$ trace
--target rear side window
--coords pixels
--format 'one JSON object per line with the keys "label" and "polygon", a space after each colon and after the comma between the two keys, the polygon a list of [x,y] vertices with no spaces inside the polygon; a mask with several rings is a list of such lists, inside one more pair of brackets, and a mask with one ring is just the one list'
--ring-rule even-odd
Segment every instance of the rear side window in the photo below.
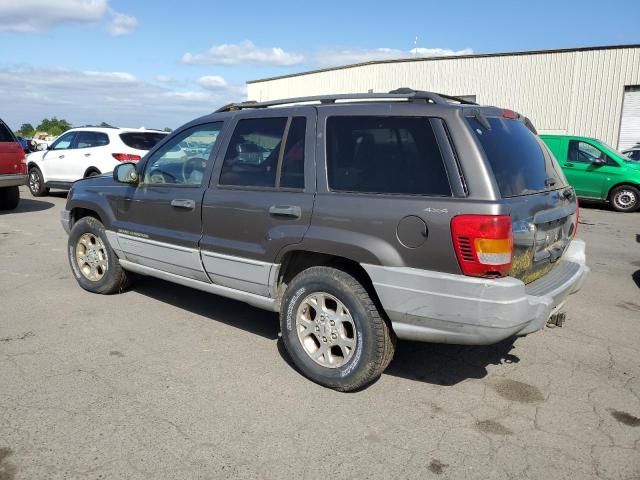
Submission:
{"label": "rear side window", "polygon": [[88,148],[95,147],[104,146],[109,144],[109,139],[107,134],[100,132],[96,132],[84,131],[77,133],[76,142],[76,148]]}
{"label": "rear side window", "polygon": [[0,122],[0,142],[15,142],[15,138],[14,138],[12,133],[6,125],[1,121]]}
{"label": "rear side window", "polygon": [[327,170],[330,189],[336,191],[439,196],[451,196],[451,191],[443,160],[429,118],[425,117],[385,117],[363,116],[341,116],[327,118]]}
{"label": "rear side window", "polygon": [[120,137],[124,144],[130,148],[142,150],[149,150],[166,137],[166,134],[151,132],[128,132],[120,134]]}
{"label": "rear side window", "polygon": [[475,135],[481,144],[492,169],[502,197],[511,197],[524,195],[561,187],[566,185],[564,177],[554,158],[531,131],[520,121],[505,118],[487,117],[490,128],[486,128],[475,118],[471,117],[467,119]]}

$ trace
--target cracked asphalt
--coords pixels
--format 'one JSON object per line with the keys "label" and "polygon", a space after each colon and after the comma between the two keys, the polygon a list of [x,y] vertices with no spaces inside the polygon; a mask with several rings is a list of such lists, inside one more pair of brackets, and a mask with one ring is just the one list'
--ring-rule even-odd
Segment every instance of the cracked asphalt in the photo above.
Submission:
{"label": "cracked asphalt", "polygon": [[489,347],[466,347],[399,342],[396,357],[382,378],[363,392],[340,394],[311,383],[291,368],[279,341],[277,316],[243,304],[149,278],[141,278],[131,290],[116,296],[98,296],[80,290],[70,272],[65,254],[66,238],[58,219],[65,195],[34,199],[25,191],[18,211],[0,215],[0,480],[36,479],[303,478],[625,479],[640,478],[640,242],[640,214],[619,214],[600,207],[582,208],[579,235],[587,241],[591,274],[581,292],[569,298],[566,325]]}

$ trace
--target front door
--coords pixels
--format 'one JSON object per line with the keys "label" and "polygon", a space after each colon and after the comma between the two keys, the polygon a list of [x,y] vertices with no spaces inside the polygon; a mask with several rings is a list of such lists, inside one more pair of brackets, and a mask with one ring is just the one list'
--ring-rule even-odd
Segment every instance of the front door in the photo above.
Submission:
{"label": "front door", "polygon": [[[198,246],[202,231],[201,217],[203,195],[208,184],[216,149],[217,140],[222,128],[223,122],[213,122],[190,127],[180,132],[148,157],[140,168],[140,185],[130,187],[124,198],[115,200],[116,220],[114,224],[119,244],[127,260],[162,271],[203,281],[209,281],[202,267]],[[197,146],[184,155],[175,155],[176,146],[185,139]]]}
{"label": "front door", "polygon": [[70,181],[66,174],[66,164],[73,160],[74,153],[73,146],[77,132],[68,132],[57,139],[43,155],[41,163],[43,174],[47,182],[51,181],[58,182],[66,182]]}
{"label": "front door", "polygon": [[606,154],[594,145],[582,140],[569,140],[567,160],[562,166],[564,172],[569,182],[575,189],[579,197],[587,198],[600,199],[606,198],[607,195],[605,186],[612,175],[618,175],[619,165]]}
{"label": "front door", "polygon": [[269,277],[276,272],[275,263],[279,252],[285,247],[300,242],[309,227],[315,194],[315,142],[316,112],[313,107],[297,109],[295,116],[283,116],[281,112],[265,111],[240,112],[234,120],[233,133],[220,151],[221,161],[217,161],[210,188],[205,194],[203,208],[203,237],[201,241],[201,254],[206,271],[214,283],[264,296],[269,296]]}

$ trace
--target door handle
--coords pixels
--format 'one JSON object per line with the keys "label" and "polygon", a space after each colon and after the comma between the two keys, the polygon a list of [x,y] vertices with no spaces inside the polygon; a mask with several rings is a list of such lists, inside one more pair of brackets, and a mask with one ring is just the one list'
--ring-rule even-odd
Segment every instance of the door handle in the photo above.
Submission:
{"label": "door handle", "polygon": [[91,153],[85,153],[84,156],[87,157],[91,156]]}
{"label": "door handle", "polygon": [[62,155],[58,155],[60,156],[57,158],[62,159],[66,156]]}
{"label": "door handle", "polygon": [[574,167],[574,164],[569,162],[567,163],[565,163],[564,166],[567,167]]}
{"label": "door handle", "polygon": [[177,208],[192,210],[195,208],[195,202],[194,200],[186,199],[175,199],[171,201],[171,206]]}
{"label": "door handle", "polygon": [[299,218],[302,216],[302,212],[300,206],[280,206],[274,205],[269,208],[270,215],[275,216],[290,217],[295,218]]}

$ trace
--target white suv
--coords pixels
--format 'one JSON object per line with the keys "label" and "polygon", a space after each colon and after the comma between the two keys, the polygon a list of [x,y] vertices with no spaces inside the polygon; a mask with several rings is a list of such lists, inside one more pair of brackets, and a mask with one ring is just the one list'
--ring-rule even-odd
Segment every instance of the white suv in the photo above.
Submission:
{"label": "white suv", "polygon": [[134,162],[139,160],[153,147],[168,134],[164,132],[142,129],[85,127],[71,129],[63,134],[45,150],[32,153],[28,157],[28,186],[33,196],[47,195],[49,188],[69,189],[74,181],[84,178],[110,172],[121,162]]}

